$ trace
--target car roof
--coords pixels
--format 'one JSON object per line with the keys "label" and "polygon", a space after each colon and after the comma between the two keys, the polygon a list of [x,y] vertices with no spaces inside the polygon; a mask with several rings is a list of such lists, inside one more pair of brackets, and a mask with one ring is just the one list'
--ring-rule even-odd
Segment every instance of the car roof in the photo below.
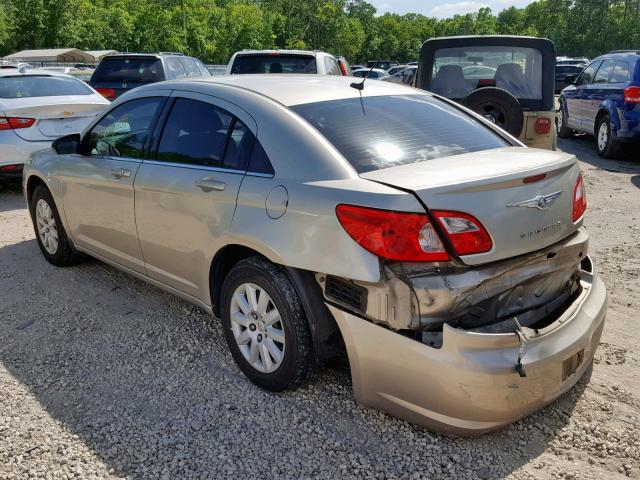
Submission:
{"label": "car roof", "polygon": [[[224,84],[255,92],[272,99],[286,106],[359,97],[359,91],[349,85],[354,82],[362,82],[363,78],[357,77],[333,76],[305,74],[300,75],[292,74],[279,75],[275,74],[252,74],[195,78],[187,80],[175,80],[161,83],[170,88],[175,88],[175,83],[196,84]],[[429,93],[395,83],[371,81],[366,83],[362,92],[362,97],[373,96],[412,94],[430,95]],[[147,86],[151,88],[157,88],[160,83]],[[140,87],[135,90],[141,90],[148,87]]]}
{"label": "car roof", "polygon": [[104,57],[103,60],[115,59],[122,58],[157,58],[157,59],[169,57],[194,58],[190,56],[175,52],[160,52],[158,53],[118,53],[110,54]]}
{"label": "car roof", "polygon": [[259,54],[274,55],[278,54],[283,55],[298,55],[315,56],[319,53],[327,53],[322,51],[294,50],[290,50],[270,49],[258,50],[248,49],[236,52],[236,56],[247,55],[255,55]]}
{"label": "car roof", "polygon": [[629,51],[615,51],[601,55],[594,59],[593,61],[599,60],[605,58],[621,59],[632,60],[637,60],[640,56],[640,51],[631,50]]}
{"label": "car roof", "polygon": [[44,76],[57,76],[68,77],[70,76],[60,71],[50,70],[26,68],[17,69],[10,68],[8,69],[0,69],[0,76],[16,76],[20,75],[25,76],[35,75]]}

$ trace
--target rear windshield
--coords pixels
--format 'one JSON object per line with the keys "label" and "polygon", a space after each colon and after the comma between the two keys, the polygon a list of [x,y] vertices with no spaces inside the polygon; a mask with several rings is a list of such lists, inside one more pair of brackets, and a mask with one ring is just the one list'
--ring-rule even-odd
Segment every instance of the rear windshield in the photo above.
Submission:
{"label": "rear windshield", "polygon": [[100,82],[123,82],[150,83],[162,81],[164,78],[161,60],[157,58],[104,58],[96,69],[91,80],[92,84]]}
{"label": "rear windshield", "polygon": [[519,99],[542,100],[542,53],[535,48],[521,47],[493,46],[467,46],[457,48],[446,48],[438,49],[435,54],[432,74],[431,91],[448,98],[459,99],[463,98],[472,91],[483,86],[495,86],[506,90]]}
{"label": "rear windshield", "polygon": [[456,108],[430,96],[418,94],[370,97],[336,100],[299,105],[290,107],[321,132],[344,156],[358,173],[429,160],[442,157],[509,146],[508,142],[471,117]]}
{"label": "rear windshield", "polygon": [[256,74],[273,73],[312,74],[317,73],[316,62],[314,57],[301,55],[262,54],[260,55],[240,55],[235,57],[231,72],[233,74]]}
{"label": "rear windshield", "polygon": [[12,99],[19,98],[76,95],[89,95],[94,92],[81,81],[71,77],[53,76],[19,75],[21,76],[6,76],[0,77],[0,98],[10,98]]}

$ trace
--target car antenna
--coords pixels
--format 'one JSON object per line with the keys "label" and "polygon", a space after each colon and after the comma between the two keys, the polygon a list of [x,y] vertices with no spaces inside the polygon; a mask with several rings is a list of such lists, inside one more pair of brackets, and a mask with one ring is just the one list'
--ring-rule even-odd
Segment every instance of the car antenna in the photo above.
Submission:
{"label": "car antenna", "polygon": [[354,88],[360,91],[360,92],[364,89],[364,85],[365,81],[374,68],[378,65],[379,61],[374,61],[369,71],[368,71],[366,76],[364,76],[362,81],[360,82],[351,82],[350,87]]}

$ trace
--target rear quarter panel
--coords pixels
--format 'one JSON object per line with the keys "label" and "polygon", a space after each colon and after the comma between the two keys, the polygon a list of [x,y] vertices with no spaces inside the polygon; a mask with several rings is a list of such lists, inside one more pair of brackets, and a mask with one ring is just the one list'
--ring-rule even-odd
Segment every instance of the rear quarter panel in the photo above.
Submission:
{"label": "rear quarter panel", "polygon": [[[358,178],[341,180],[301,182],[290,179],[246,176],[242,183],[229,237],[222,243],[238,243],[255,249],[274,262],[291,267],[369,282],[377,282],[380,278],[379,258],[357,244],[345,231],[340,224],[335,213],[336,205],[343,203],[361,205],[382,209],[422,213],[424,210],[414,196],[396,189]],[[270,192],[281,191],[283,187],[286,191],[287,199],[284,213],[279,218],[275,218]],[[266,211],[270,207],[271,217]]]}

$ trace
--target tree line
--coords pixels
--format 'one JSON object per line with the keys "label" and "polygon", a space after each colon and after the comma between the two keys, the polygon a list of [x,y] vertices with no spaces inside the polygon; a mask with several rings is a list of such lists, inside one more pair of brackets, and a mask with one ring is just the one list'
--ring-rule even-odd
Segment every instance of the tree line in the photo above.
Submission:
{"label": "tree line", "polygon": [[85,50],[110,49],[135,52],[177,51],[195,56],[208,63],[227,63],[233,52],[246,48],[279,48],[318,49],[344,56],[353,63],[374,59],[417,60],[422,42],[430,37],[475,34],[512,34],[545,37],[554,40],[558,54],[592,57],[613,49],[640,49],[640,0],[538,0],[523,8],[509,7],[496,15],[488,8],[481,8],[478,12],[438,19],[414,13],[377,15],[375,7],[363,0],[1,0],[0,5],[0,56],[24,49],[73,47]]}

